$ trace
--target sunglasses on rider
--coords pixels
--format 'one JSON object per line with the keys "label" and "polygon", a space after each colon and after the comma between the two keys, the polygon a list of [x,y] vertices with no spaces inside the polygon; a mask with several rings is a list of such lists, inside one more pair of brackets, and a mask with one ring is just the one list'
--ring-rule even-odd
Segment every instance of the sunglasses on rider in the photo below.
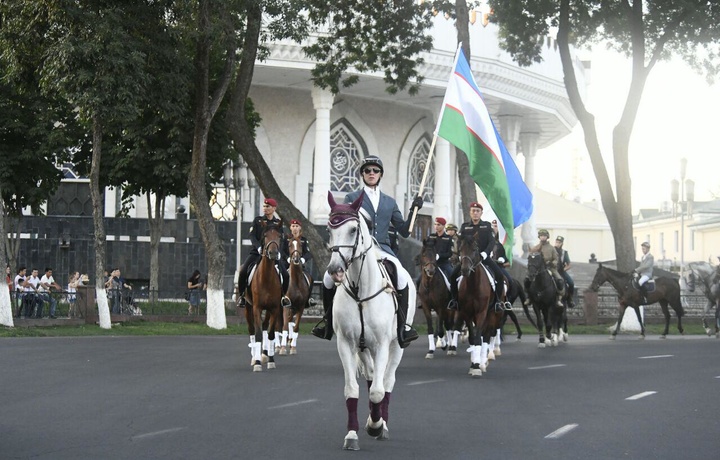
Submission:
{"label": "sunglasses on rider", "polygon": [[382,171],[378,168],[365,168],[363,171],[363,173],[368,174],[372,173],[377,174],[381,172]]}

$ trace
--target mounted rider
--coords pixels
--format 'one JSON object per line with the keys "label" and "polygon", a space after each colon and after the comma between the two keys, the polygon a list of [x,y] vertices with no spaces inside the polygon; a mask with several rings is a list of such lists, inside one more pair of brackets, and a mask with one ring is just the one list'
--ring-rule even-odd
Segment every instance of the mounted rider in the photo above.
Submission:
{"label": "mounted rider", "polygon": [[441,269],[444,274],[449,278],[453,270],[452,264],[450,260],[453,255],[453,247],[454,241],[452,237],[445,232],[446,219],[442,217],[437,217],[434,222],[435,232],[430,234],[424,241],[424,243],[432,244],[435,249],[437,266]]}
{"label": "mounted rider", "polygon": [[[563,307],[562,299],[565,293],[565,280],[558,272],[557,268],[558,262],[558,254],[554,247],[548,241],[550,236],[548,230],[544,229],[540,229],[538,232],[538,237],[540,241],[537,245],[530,249],[530,252],[540,253],[542,256],[546,267],[550,272],[555,280],[557,292],[557,301],[556,303],[558,307]],[[525,301],[529,305],[529,299]]]}
{"label": "mounted rider", "polygon": [[[494,248],[496,240],[490,222],[482,220],[483,206],[477,202],[472,202],[470,205],[470,214],[471,220],[462,224],[460,228],[460,234],[465,235],[476,234],[478,239],[478,247],[480,251],[481,263],[491,271],[493,275],[495,286],[494,290],[496,299],[495,308],[498,310],[506,308],[502,301],[503,283],[504,274],[492,258],[491,254]],[[457,299],[458,293],[458,284],[457,279],[460,274],[460,266],[455,268],[451,277],[452,297],[451,303]],[[450,309],[457,308],[455,303]]]}
{"label": "mounted rider", "polygon": [[642,295],[645,303],[647,303],[647,286],[644,285],[652,278],[653,273],[654,259],[653,255],[649,252],[650,248],[650,244],[646,241],[641,244],[641,249],[643,253],[640,264],[633,272],[638,284],[640,292]]}
{"label": "mounted rider", "polygon": [[[274,215],[277,208],[277,202],[272,198],[266,198],[263,203],[263,215],[257,216],[249,229],[251,244],[254,249],[250,251],[239,272],[238,283],[238,293],[239,299],[238,306],[243,307],[247,306],[244,294],[248,284],[248,275],[261,259],[264,250],[263,231],[268,226],[276,226],[284,240],[284,232],[282,221]],[[289,277],[284,260],[287,256],[282,250],[281,245],[280,255],[280,259],[274,262],[281,274],[282,280],[282,293],[287,292],[289,281]],[[281,300],[281,305],[285,308],[289,308],[291,303],[288,297],[284,295]]]}
{"label": "mounted rider", "polygon": [[568,307],[572,308],[576,307],[573,300],[575,284],[573,279],[567,271],[570,269],[571,263],[568,252],[567,250],[563,249],[564,240],[564,236],[557,236],[555,242],[555,248],[558,254],[558,263],[557,268],[559,273],[564,279],[567,284],[568,292]]}
{"label": "mounted rider", "polygon": [[[493,220],[491,223],[495,242],[491,256],[494,262],[495,261],[507,282],[507,293],[508,297],[512,288],[512,280],[511,276],[507,270],[510,266],[510,262],[507,258],[505,247],[499,239],[499,230],[497,224],[497,220]],[[512,310],[512,305],[508,300],[503,304],[505,310]]]}
{"label": "mounted rider", "polygon": [[[389,234],[389,230],[391,223],[400,235],[407,238],[410,234],[409,227],[413,210],[422,208],[423,198],[419,196],[414,199],[409,214],[408,220],[404,220],[396,201],[391,197],[380,191],[379,184],[384,172],[383,164],[380,158],[371,155],[365,158],[362,163],[360,169],[363,181],[365,185],[363,189],[347,194],[344,200],[345,204],[352,204],[362,193],[364,197],[360,211],[367,223],[371,234],[378,243],[382,258],[391,262],[395,266],[397,275],[397,284],[396,288],[398,304],[397,315],[397,333],[399,345],[403,348],[408,346],[410,342],[418,338],[418,333],[411,326],[406,324],[408,308],[408,283],[414,282],[407,271],[401,264],[392,250]],[[333,337],[332,312],[332,303],[336,290],[335,284],[330,274],[326,271],[323,280],[323,304],[325,312],[323,319],[312,331],[312,335],[329,340]]]}

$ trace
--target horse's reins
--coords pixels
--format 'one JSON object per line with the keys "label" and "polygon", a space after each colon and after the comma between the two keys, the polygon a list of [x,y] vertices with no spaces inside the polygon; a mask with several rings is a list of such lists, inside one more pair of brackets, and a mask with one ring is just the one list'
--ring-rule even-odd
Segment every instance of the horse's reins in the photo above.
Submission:
{"label": "horse's reins", "polygon": [[[337,253],[343,261],[347,269],[351,264],[360,258],[360,267],[358,271],[358,279],[362,272],[368,253],[372,248],[372,244],[356,255],[357,248],[360,241],[361,232],[358,224],[358,231],[356,232],[354,244],[350,245],[335,245],[330,247],[331,252]],[[361,352],[366,349],[364,333],[364,328],[363,303],[368,301],[376,297],[386,290],[383,286],[377,291],[369,296],[363,298],[359,298],[359,283],[354,283],[346,276],[341,284],[343,288],[352,299],[357,303],[360,315],[361,331],[359,343],[359,347]],[[330,213],[328,225],[331,228],[338,228],[348,222],[353,221],[359,223],[359,218],[357,213],[340,211],[340,212]],[[340,251],[342,248],[352,248],[352,252],[350,258],[346,259]],[[339,217],[342,219],[334,222],[333,217]],[[361,243],[364,245],[364,238]]]}

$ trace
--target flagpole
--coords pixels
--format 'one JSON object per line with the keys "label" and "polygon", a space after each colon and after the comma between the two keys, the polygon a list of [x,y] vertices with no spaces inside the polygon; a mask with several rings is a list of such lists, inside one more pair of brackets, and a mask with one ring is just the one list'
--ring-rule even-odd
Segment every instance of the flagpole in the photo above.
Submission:
{"label": "flagpole", "polygon": [[[434,152],[436,143],[438,137],[437,134],[434,134],[430,148],[426,165],[420,185],[418,196],[422,196],[423,194],[424,188],[428,175],[433,157]],[[408,232],[412,232],[417,215],[417,208],[413,208],[413,212]]]}

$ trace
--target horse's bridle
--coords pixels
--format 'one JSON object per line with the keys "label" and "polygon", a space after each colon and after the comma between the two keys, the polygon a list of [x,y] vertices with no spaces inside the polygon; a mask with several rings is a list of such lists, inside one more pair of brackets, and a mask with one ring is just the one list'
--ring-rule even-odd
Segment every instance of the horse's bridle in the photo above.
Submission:
{"label": "horse's bridle", "polygon": [[470,269],[470,273],[474,272],[477,267],[482,263],[482,259],[479,257],[480,253],[479,246],[474,240],[472,243],[473,247],[472,257],[465,255],[460,256],[460,264],[462,267],[462,262],[466,259],[470,261],[471,265]]}
{"label": "horse's bridle", "polygon": [[[290,254],[289,257],[291,262],[295,265],[300,265],[301,261],[300,260],[302,256],[301,252],[301,248],[297,248],[299,249],[293,249]],[[299,241],[294,239],[293,238],[292,243],[296,243],[296,241],[298,245],[300,245]],[[298,255],[297,259],[293,256]]]}
{"label": "horse's bridle", "polygon": [[277,247],[279,254],[280,250],[280,244],[279,239],[274,239],[265,244],[262,256],[272,260],[269,251],[271,246],[274,245]]}
{"label": "horse's bridle", "polygon": [[[355,240],[353,244],[345,245],[335,245],[329,247],[330,251],[338,254],[347,268],[356,260],[363,257],[363,265],[364,263],[364,259],[372,246],[369,246],[361,252],[357,254],[358,243],[360,242],[361,232],[359,228],[359,216],[355,213],[342,211],[329,214],[328,227],[332,229],[336,229],[345,224],[353,221],[358,223],[358,228],[355,236]],[[350,258],[346,259],[340,251],[342,249],[346,249],[347,248],[352,248],[352,252]],[[361,243],[364,245],[364,238]]]}

